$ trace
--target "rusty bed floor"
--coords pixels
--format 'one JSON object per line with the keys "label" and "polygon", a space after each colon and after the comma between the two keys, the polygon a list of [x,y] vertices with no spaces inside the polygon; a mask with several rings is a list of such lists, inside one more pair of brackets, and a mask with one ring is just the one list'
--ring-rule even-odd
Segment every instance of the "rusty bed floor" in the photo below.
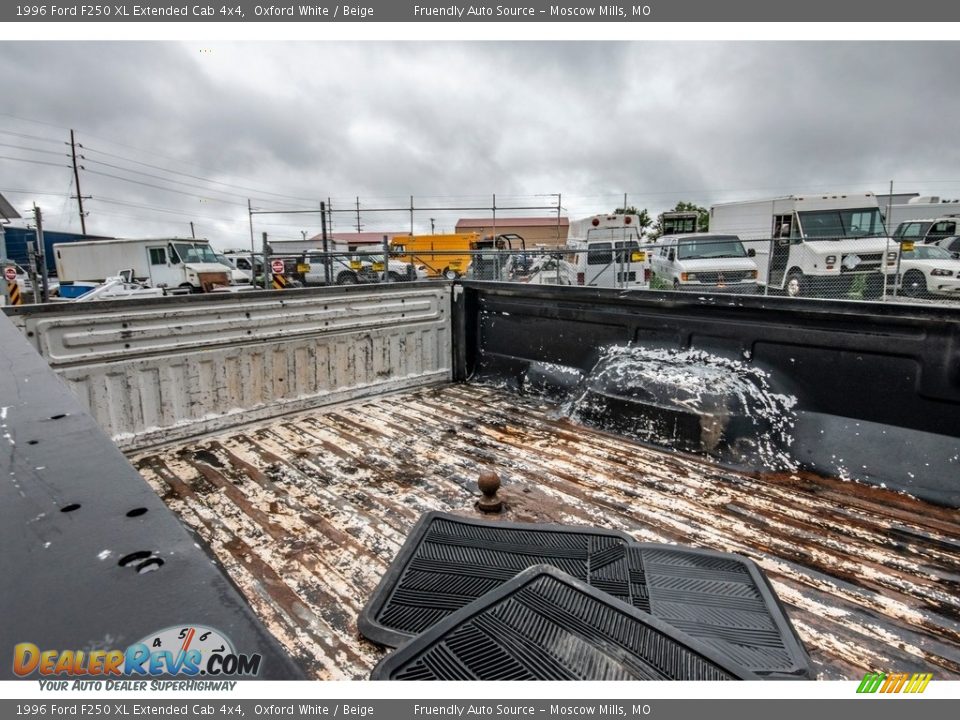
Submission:
{"label": "rusty bed floor", "polygon": [[727,471],[695,458],[655,450],[558,419],[544,402],[485,387],[453,384],[319,409],[132,456],[135,466],[175,512],[207,542],[265,624],[310,673],[321,679],[364,679],[386,651],[358,636],[355,619],[420,514],[436,508],[475,517],[476,476],[485,465],[502,475],[507,520],[586,524],[625,530],[641,541],[674,542],[740,553],[754,559],[766,571],[805,644],[821,679],[859,679],[866,670],[932,672],[936,678],[960,680],[960,519],[956,512],[882,489],[804,474],[752,477]]}

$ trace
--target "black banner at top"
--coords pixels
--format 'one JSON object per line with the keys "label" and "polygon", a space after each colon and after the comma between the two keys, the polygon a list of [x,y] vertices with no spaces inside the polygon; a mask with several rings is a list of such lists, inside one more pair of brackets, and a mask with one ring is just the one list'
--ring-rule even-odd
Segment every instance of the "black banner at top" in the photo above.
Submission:
{"label": "black banner at top", "polygon": [[803,3],[778,3],[767,0],[639,0],[638,4],[626,3],[616,4],[561,1],[521,0],[517,2],[475,3],[381,0],[358,0],[354,2],[252,2],[248,0],[209,2],[148,0],[81,3],[65,0],[54,2],[30,2],[6,4],[0,9],[0,22],[11,22],[395,22],[726,22],[948,22],[960,19],[960,3],[944,3],[940,0],[915,0],[905,3],[888,0],[809,0]]}

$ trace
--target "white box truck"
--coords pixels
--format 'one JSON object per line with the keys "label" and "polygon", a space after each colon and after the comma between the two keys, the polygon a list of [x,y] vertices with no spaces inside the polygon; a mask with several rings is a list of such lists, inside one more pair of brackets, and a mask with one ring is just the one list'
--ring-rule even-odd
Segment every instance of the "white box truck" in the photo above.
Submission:
{"label": "white box truck", "polygon": [[710,232],[737,235],[756,251],[756,259],[761,279],[772,290],[781,290],[790,296],[847,297],[855,281],[861,280],[863,297],[877,298],[883,294],[885,285],[884,267],[896,265],[897,245],[888,237],[875,195],[869,192],[786,196],[762,200],[717,204],[710,207]]}
{"label": "white box truck", "polygon": [[119,275],[123,271],[132,270],[132,278],[154,287],[196,292],[208,292],[219,287],[227,287],[233,285],[231,268],[221,263],[207,240],[189,239],[141,239],[131,238],[57,244],[53,247],[58,277],[61,284],[77,282],[103,282],[106,278]]}

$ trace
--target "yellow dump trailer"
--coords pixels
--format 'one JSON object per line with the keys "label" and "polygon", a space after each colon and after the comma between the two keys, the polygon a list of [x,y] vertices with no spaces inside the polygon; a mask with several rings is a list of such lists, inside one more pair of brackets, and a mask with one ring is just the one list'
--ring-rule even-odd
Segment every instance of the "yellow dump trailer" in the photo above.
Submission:
{"label": "yellow dump trailer", "polygon": [[453,234],[395,236],[391,241],[392,256],[404,262],[425,266],[430,277],[443,276],[453,279],[466,273],[471,261],[471,251],[475,249],[480,239],[479,233],[459,233]]}

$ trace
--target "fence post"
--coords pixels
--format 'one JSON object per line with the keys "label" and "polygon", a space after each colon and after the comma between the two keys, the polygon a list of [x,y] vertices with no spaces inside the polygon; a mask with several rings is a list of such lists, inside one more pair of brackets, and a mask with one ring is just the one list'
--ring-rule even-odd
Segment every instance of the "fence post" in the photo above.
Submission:
{"label": "fence post", "polygon": [[271,287],[272,277],[272,271],[270,265],[270,250],[267,239],[267,233],[263,231],[262,236],[263,269],[263,289],[268,289]]}
{"label": "fence post", "polygon": [[40,292],[38,275],[37,270],[37,259],[35,245],[35,241],[27,241],[28,259],[28,273],[30,277],[32,287],[33,301],[35,304],[41,302],[39,292]]}
{"label": "fence post", "polygon": [[390,282],[389,269],[389,249],[390,251],[388,236],[383,234],[382,245],[384,259],[383,278],[383,282]]}
{"label": "fence post", "polygon": [[[880,268],[883,275],[883,288],[881,298],[881,302],[885,302],[887,300],[888,278],[887,267],[888,269],[888,258],[890,251],[890,243],[891,239],[888,232],[886,238],[886,248],[882,258]],[[895,271],[895,274],[899,268],[899,252],[898,254],[898,261]],[[895,288],[897,278],[896,273],[893,280]]]}
{"label": "fence post", "polygon": [[[769,297],[769,291],[771,279],[775,243],[775,239],[771,238],[769,241],[768,250],[768,257],[766,281],[764,285],[764,295]],[[786,274],[786,267],[784,271]]]}
{"label": "fence post", "polygon": [[[7,257],[5,237],[5,231],[2,224],[0,224],[0,267],[6,268],[7,262]],[[6,303],[10,304],[10,291],[7,283],[4,280],[2,287],[4,295],[6,298]]]}
{"label": "fence post", "polygon": [[46,250],[43,229],[41,208],[35,205],[34,208],[36,227],[37,247],[39,265],[38,270],[40,275],[41,285],[41,302],[48,302],[49,298],[49,292]]}

